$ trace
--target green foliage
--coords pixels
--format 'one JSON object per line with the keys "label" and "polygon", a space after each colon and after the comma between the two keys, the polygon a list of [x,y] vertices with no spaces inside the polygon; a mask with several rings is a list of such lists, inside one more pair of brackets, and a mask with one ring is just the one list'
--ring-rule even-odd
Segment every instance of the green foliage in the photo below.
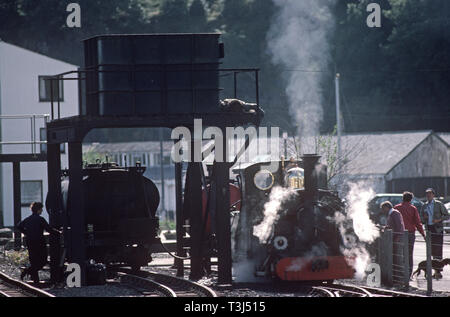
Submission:
{"label": "green foliage", "polygon": [[22,266],[28,263],[28,252],[24,250],[18,251],[11,250],[5,252],[6,258],[8,262],[16,266]]}
{"label": "green foliage", "polygon": [[[330,133],[335,125],[334,96],[334,75],[336,71],[341,73],[342,102],[345,127],[346,132],[372,130],[423,129],[446,130],[450,119],[450,91],[448,87],[450,76],[450,6],[449,0],[377,0],[383,9],[382,28],[368,28],[366,24],[367,12],[366,7],[370,0],[338,0],[334,9],[336,25],[334,34],[330,38],[332,61],[323,74],[322,85],[325,114],[321,131]],[[37,1],[33,0],[0,0],[0,38],[8,42],[82,66],[82,39],[99,34],[118,33],[187,32],[221,32],[226,51],[223,67],[260,67],[260,90],[261,104],[266,113],[265,126],[278,125],[288,132],[293,128],[287,104],[283,69],[273,64],[267,51],[267,34],[277,9],[271,0],[79,0],[82,12],[82,28],[69,29],[65,24],[67,2],[56,0]],[[254,89],[251,75],[239,74],[238,98],[252,102]],[[97,132],[101,136],[113,141],[122,136],[109,132]],[[146,132],[130,132],[131,137],[140,140],[148,138]],[[224,79],[221,86],[228,88],[233,83]]]}
{"label": "green foliage", "polygon": [[345,98],[344,103],[347,109],[344,114],[347,131],[376,130],[420,129],[447,130],[450,117],[450,111],[448,83],[450,79],[450,57],[448,53],[450,49],[450,2],[443,0],[432,1],[416,0],[390,0],[378,1],[383,9],[382,28],[369,28],[364,24],[367,16],[366,7],[370,1],[347,1],[336,9],[338,24],[333,42],[336,68],[342,75],[342,91]]}

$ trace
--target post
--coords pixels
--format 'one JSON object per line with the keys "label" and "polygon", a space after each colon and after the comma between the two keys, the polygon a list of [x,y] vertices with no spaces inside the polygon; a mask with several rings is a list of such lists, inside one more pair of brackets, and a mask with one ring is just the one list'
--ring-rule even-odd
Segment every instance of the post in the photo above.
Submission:
{"label": "post", "polygon": [[384,285],[389,286],[393,286],[393,247],[392,230],[386,230],[381,233],[379,248],[380,257],[381,275],[381,281]]}
{"label": "post", "polygon": [[[61,227],[62,204],[61,199],[61,167],[60,144],[53,144],[49,143],[47,146],[47,162],[48,184],[48,196],[47,211],[49,215],[49,222],[50,226],[57,228]],[[61,248],[60,239],[63,238],[51,234],[49,242],[50,244],[50,269],[51,281],[54,283],[60,282],[62,278],[61,255]]]}
{"label": "post", "polygon": [[224,146],[223,155],[223,162],[214,162],[214,175],[216,187],[215,201],[216,221],[215,220],[217,238],[218,254],[218,285],[230,285],[232,282],[232,265],[231,242],[230,206],[229,177],[229,163],[227,163],[228,152],[226,151],[227,147],[226,141],[223,145]]}
{"label": "post", "polygon": [[161,188],[161,202],[162,210],[160,211],[164,212],[165,218],[166,218],[166,222],[168,221],[167,212],[165,208],[165,191],[164,172],[164,165],[163,161],[164,157],[163,152],[163,129],[161,128],[159,129],[160,147],[160,168]]}
{"label": "post", "polygon": [[[21,220],[21,183],[20,166],[20,162],[13,162],[13,189],[14,203],[13,201],[14,206],[13,211],[14,209],[14,225],[17,225]],[[21,234],[18,230],[14,230],[14,246],[15,250],[20,250],[22,242],[21,239]]]}
{"label": "post", "polygon": [[82,164],[82,142],[69,142],[69,149],[69,207],[68,205],[71,229],[70,236],[71,236],[70,243],[72,257],[71,261],[80,265],[81,271],[81,284],[86,286],[86,254],[85,235],[86,229],[84,211],[82,180],[83,175]]}
{"label": "post", "polygon": [[431,237],[432,233],[431,232],[428,228],[428,226],[425,227],[427,227],[426,232],[426,253],[427,265],[426,269],[427,285],[427,294],[429,297],[432,293],[432,264],[431,247],[432,249]]}
{"label": "post", "polygon": [[[186,255],[184,251],[184,242],[185,236],[184,221],[183,210],[182,177],[182,163],[175,163],[175,179],[176,201],[176,228],[177,246],[176,244],[177,252],[177,256],[182,257]],[[177,277],[184,277],[184,260],[177,258],[179,259],[175,259],[175,264],[177,268]]]}
{"label": "post", "polygon": [[405,288],[409,288],[409,281],[410,277],[409,272],[410,268],[409,267],[409,232],[405,230],[402,235],[403,260],[404,266],[403,264],[404,270],[404,284]]}
{"label": "post", "polygon": [[336,107],[337,127],[337,153],[338,165],[338,169],[340,169],[341,165],[342,155],[341,157],[342,151],[341,146],[341,142],[342,126],[341,121],[340,100],[340,74],[338,73],[336,74],[335,83]]}
{"label": "post", "polygon": [[188,188],[184,198],[188,200],[186,205],[189,209],[190,231],[191,265],[190,279],[200,279],[203,275],[202,267],[203,269],[203,248],[204,242],[201,238],[202,226],[202,188],[200,171],[201,163],[194,162],[190,162],[188,168],[186,180],[186,185]]}

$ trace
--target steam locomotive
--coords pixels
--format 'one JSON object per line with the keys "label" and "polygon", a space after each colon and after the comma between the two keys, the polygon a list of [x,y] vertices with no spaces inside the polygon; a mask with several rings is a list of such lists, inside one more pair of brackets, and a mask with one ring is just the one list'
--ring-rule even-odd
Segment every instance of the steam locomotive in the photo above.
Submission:
{"label": "steam locomotive", "polygon": [[[136,270],[140,267],[148,264],[152,259],[150,249],[151,245],[158,242],[159,219],[156,214],[160,199],[157,187],[151,180],[144,176],[145,168],[139,165],[132,167],[120,167],[114,163],[88,164],[83,170],[83,194],[86,231],[85,237],[87,259],[108,265],[118,264],[130,266]],[[67,171],[63,171],[61,186],[63,212],[69,216],[75,211],[68,209],[70,197],[69,192],[70,185]],[[66,255],[69,262],[72,254],[70,239],[70,232],[65,232]]]}
{"label": "steam locomotive", "polygon": [[[342,233],[342,227],[351,228],[351,223],[338,224],[335,219],[336,212],[344,216],[346,206],[333,191],[327,190],[326,166],[318,164],[318,156],[308,155],[303,157],[301,161],[281,162],[268,162],[279,166],[275,173],[269,169],[267,163],[258,163],[235,171],[240,179],[242,195],[242,204],[235,236],[234,261],[251,260],[255,266],[255,276],[267,276],[287,281],[328,281],[338,279],[352,278],[355,272],[352,266],[352,259],[344,256],[343,251],[348,235]],[[271,217],[272,221],[267,221],[267,217]]]}

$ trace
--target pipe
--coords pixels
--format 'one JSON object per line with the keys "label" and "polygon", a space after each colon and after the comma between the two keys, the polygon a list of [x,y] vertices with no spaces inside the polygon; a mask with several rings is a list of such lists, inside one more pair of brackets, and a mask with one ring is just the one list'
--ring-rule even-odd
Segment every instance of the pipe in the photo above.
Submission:
{"label": "pipe", "polygon": [[314,201],[318,198],[318,176],[316,170],[317,163],[318,163],[321,156],[314,154],[306,154],[302,156],[304,173],[304,182],[306,197],[306,199]]}

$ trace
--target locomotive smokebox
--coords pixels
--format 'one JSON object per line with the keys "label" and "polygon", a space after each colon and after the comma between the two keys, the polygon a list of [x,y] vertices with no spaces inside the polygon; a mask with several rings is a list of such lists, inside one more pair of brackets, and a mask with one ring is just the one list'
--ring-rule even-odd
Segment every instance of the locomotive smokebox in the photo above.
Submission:
{"label": "locomotive smokebox", "polygon": [[317,200],[318,198],[319,177],[317,169],[318,163],[321,157],[321,156],[314,154],[305,154],[302,158],[303,162],[304,174],[304,183],[306,200],[311,201]]}

